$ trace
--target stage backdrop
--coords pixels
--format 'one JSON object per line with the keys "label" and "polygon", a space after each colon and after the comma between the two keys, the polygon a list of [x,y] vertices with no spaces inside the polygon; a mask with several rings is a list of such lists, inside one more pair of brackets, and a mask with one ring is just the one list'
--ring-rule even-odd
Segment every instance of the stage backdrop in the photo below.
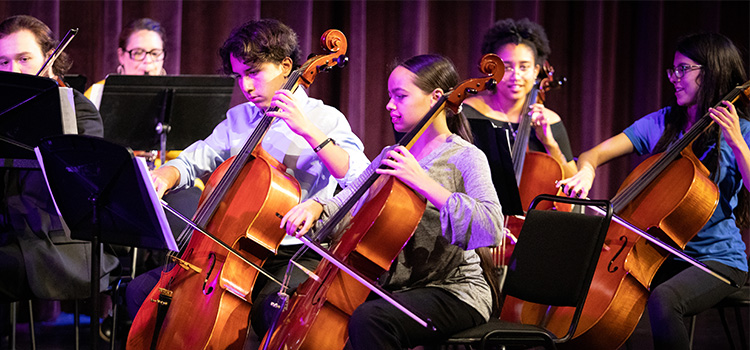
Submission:
{"label": "stage backdrop", "polygon": [[[622,130],[638,118],[670,102],[674,91],[665,74],[665,68],[671,66],[675,41],[680,35],[703,31],[719,32],[731,38],[740,47],[747,63],[750,38],[750,2],[746,1],[600,1],[322,1],[121,1],[4,0],[0,4],[0,17],[26,13],[41,18],[61,37],[70,28],[80,28],[79,34],[66,50],[75,60],[72,72],[87,76],[90,85],[116,70],[117,35],[123,25],[134,18],[151,17],[163,23],[168,37],[165,67],[169,74],[209,74],[218,72],[220,65],[217,52],[232,28],[250,19],[275,18],[291,26],[299,35],[304,55],[321,52],[317,39],[326,29],[341,29],[348,37],[350,62],[344,69],[319,75],[309,94],[341,109],[365,145],[368,156],[373,157],[385,146],[395,142],[385,105],[387,101],[386,83],[391,62],[418,54],[437,53],[450,57],[455,63],[463,79],[478,76],[477,65],[483,33],[497,20],[505,18],[530,18],[546,27],[552,47],[551,63],[559,75],[567,77],[568,86],[549,93],[548,106],[560,114],[570,134],[573,151],[577,155]],[[622,180],[640,160],[635,156],[612,162],[600,170],[591,196],[597,198],[611,198]],[[234,104],[243,101],[236,90]]]}

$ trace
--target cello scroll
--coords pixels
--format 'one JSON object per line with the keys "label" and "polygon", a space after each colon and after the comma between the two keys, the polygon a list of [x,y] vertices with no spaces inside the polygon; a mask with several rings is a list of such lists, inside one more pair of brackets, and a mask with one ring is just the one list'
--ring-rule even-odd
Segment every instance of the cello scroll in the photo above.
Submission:
{"label": "cello scroll", "polygon": [[539,91],[537,98],[537,102],[543,104],[546,100],[546,92],[551,91],[549,90],[560,88],[567,83],[567,78],[563,77],[559,79],[555,78],[555,69],[550,65],[548,61],[545,61],[541,70],[538,78],[541,79]]}
{"label": "cello scroll", "polygon": [[330,53],[310,57],[301,69],[304,69],[300,77],[299,84],[307,88],[311,85],[318,73],[329,70],[336,66],[343,68],[349,60],[346,55],[348,44],[345,36],[341,31],[334,29],[329,29],[320,37],[320,45]]}
{"label": "cello scroll", "polygon": [[455,92],[450,94],[447,99],[446,106],[451,109],[454,113],[458,113],[462,102],[471,95],[486,90],[494,90],[498,80],[502,79],[504,72],[504,63],[496,54],[486,54],[481,59],[479,65],[480,72],[488,76],[485,77],[469,79],[461,83],[452,90]]}

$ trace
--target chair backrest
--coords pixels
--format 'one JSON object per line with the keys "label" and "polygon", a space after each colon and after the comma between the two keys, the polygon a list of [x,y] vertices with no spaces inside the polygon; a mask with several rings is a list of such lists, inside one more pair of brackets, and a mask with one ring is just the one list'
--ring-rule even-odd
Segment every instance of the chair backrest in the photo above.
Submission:
{"label": "chair backrest", "polygon": [[[612,213],[611,203],[605,200],[587,200],[547,195],[540,195],[532,202],[511,257],[503,292],[522,300],[547,305],[577,307],[568,333],[561,340],[570,338],[574,332],[584,304],[611,219]],[[538,210],[534,209],[540,201],[551,201],[589,206],[596,206],[605,210],[607,216],[549,210]]]}

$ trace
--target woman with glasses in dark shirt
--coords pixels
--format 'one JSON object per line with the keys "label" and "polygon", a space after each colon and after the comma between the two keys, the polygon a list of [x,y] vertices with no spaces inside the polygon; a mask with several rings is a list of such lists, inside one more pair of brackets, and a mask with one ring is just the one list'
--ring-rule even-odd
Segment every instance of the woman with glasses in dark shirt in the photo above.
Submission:
{"label": "woman with glasses in dark shirt", "polygon": [[[541,70],[551,51],[546,33],[543,27],[526,19],[517,20],[511,19],[504,19],[496,22],[485,34],[482,45],[482,54],[493,53],[498,55],[504,62],[506,69],[502,79],[498,83],[494,91],[468,98],[465,102],[463,112],[467,118],[475,120],[488,120],[487,127],[509,129],[512,143],[521,120],[521,114],[527,102],[526,98],[532,89]],[[567,132],[559,115],[540,103],[534,103],[529,114],[533,130],[529,139],[529,150],[547,153],[561,164],[565,177],[575,173],[576,168]],[[475,125],[471,125],[476,135]],[[488,154],[491,159],[495,156]]]}
{"label": "woman with glasses in dark shirt", "polygon": [[[579,173],[559,183],[565,193],[575,197],[586,198],[593,182],[596,168],[612,159],[634,152],[641,154],[662,152],[708,112],[715,123],[694,142],[693,151],[711,173],[710,178],[719,188],[719,203],[709,220],[687,244],[683,251],[713,269],[722,273],[738,285],[742,285],[747,279],[748,263],[739,227],[747,228],[750,220],[748,213],[748,190],[750,186],[750,124],[746,108],[721,100],[729,91],[747,80],[743,61],[737,48],[729,39],[719,34],[708,33],[688,36],[678,40],[672,68],[667,69],[667,77],[675,88],[675,103],[643,117],[622,132],[581,155],[578,160]],[[671,255],[660,268],[652,280],[647,305],[655,347],[659,349],[689,349],[689,338],[682,317],[693,315],[711,307],[738,289]],[[722,101],[715,109],[711,107]]]}
{"label": "woman with glasses in dark shirt", "polygon": [[[166,35],[161,23],[149,18],[141,18],[132,21],[122,30],[119,36],[117,52],[119,64],[116,70],[117,75],[167,75],[163,66],[166,53],[165,49]],[[90,87],[84,94],[99,106],[101,99],[101,94],[105,80],[101,80]]]}

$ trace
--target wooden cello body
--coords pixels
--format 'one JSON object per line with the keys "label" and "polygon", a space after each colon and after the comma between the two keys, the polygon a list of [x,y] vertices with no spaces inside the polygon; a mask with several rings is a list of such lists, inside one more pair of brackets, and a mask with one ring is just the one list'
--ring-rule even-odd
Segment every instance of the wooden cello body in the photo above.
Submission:
{"label": "wooden cello body", "polygon": [[[348,339],[347,325],[352,312],[367,299],[370,290],[325,259],[314,272],[321,280],[309,279],[298,287],[288,306],[280,316],[281,323],[272,334],[268,349],[343,349]],[[333,245],[332,254],[357,269],[372,280],[375,280],[386,271],[414,232],[424,212],[426,202],[404,184],[392,177],[383,177],[370,189],[373,196],[364,204],[339,241]]]}
{"label": "wooden cello body", "polygon": [[[564,178],[564,173],[561,163],[546,153],[534,151],[527,151],[524,156],[524,160],[520,167],[521,171],[518,184],[518,189],[521,201],[521,204],[524,209],[528,208],[535,197],[540,194],[557,194],[559,190],[556,186],[556,181],[560,180]],[[494,256],[493,260],[504,265],[508,264],[515,244],[514,240],[506,239],[506,248],[505,253],[501,253],[498,248],[491,248],[491,251]],[[524,221],[524,217],[514,216],[506,216],[506,222],[505,226],[517,240]],[[556,206],[561,210],[570,211],[572,207],[565,204],[560,204]],[[549,209],[553,207],[554,203],[541,203],[540,209]]]}
{"label": "wooden cello body", "polygon": [[[165,271],[136,316],[128,338],[127,349],[135,349],[200,348],[242,349],[246,337],[250,307],[250,294],[258,273],[255,269],[227,252],[221,246],[195,232],[193,237],[180,258],[185,264],[177,263],[170,271]],[[274,216],[277,210],[288,210],[299,202],[299,185],[296,180],[282,170],[284,166],[269,156],[252,159],[243,169],[237,180],[243,186],[235,186],[223,196],[223,204],[219,206],[214,216],[221,219],[210,221],[206,228],[208,232],[224,233],[218,236],[259,266],[275,252],[285,233],[279,229]],[[232,158],[222,164],[211,176],[201,199],[201,203],[209,196],[232,163]],[[163,293],[167,290],[172,291],[169,308],[159,321],[159,308],[164,307],[165,297]]]}
{"label": "wooden cello body", "polygon": [[[559,189],[555,185],[557,181],[564,178],[564,174],[562,166],[558,161],[546,153],[533,151],[527,151],[525,157],[522,169],[523,174],[520,178],[519,186],[519,193],[521,197],[521,203],[524,208],[528,208],[534,198],[540,194],[549,194],[553,195],[558,194]],[[570,206],[566,206],[566,211],[570,211]]]}
{"label": "wooden cello body", "polygon": [[[300,202],[300,187],[296,179],[286,172],[286,167],[263,150],[260,144],[275,118],[264,115],[238,155],[222,163],[212,174],[203,193],[194,221],[200,227],[238,252],[247,262],[234,255],[230,255],[227,249],[200,233],[194,233],[178,258],[173,258],[174,266],[164,273],[136,316],[128,338],[127,349],[242,349],[247,333],[250,309],[250,296],[259,271],[249,263],[261,266],[265,260],[276,252],[286,232],[278,227],[277,213],[287,211]],[[310,86],[316,74],[338,64],[346,51],[346,39],[340,31],[328,30],[321,39],[321,44],[333,53],[314,57],[292,73],[282,88],[294,91],[299,85]]]}
{"label": "wooden cello body", "polygon": [[[633,331],[643,313],[648,296],[651,279],[667,256],[664,251],[619,224],[613,224],[608,231],[579,324],[573,339],[561,346],[577,349],[615,349],[624,343]],[[663,240],[681,248],[704,226],[712,214],[718,202],[718,190],[708,177],[708,171],[690,151],[685,150],[682,158],[675,161],[652,183],[643,191],[642,195],[623,208],[617,215]],[[572,315],[572,308],[550,308],[545,305],[523,302],[513,299],[507,301],[500,318],[530,324],[542,324],[555,334],[564,334],[568,329]],[[626,179],[621,188],[626,187],[648,170],[660,155],[655,155],[640,164]]]}
{"label": "wooden cello body", "polygon": [[[389,176],[380,177],[371,167],[372,173],[365,175],[367,179],[329,220],[321,230],[323,236],[328,230],[343,222],[346,226],[332,245],[331,254],[373,282],[377,280],[391,265],[413,234],[422,218],[427,201],[397,179]],[[279,317],[279,325],[266,334],[260,349],[296,350],[301,349],[343,349],[348,339],[348,324],[352,312],[367,299],[371,290],[325,259],[314,272],[320,280],[309,279],[298,287]],[[449,93],[442,96],[415,128],[407,133],[397,144],[410,148],[435,117],[440,114],[446,105],[456,111],[468,93],[484,89],[494,83],[493,76],[502,76],[503,62],[495,55],[485,55],[480,63],[480,69],[488,78],[472,79],[461,84]],[[365,193],[369,193],[364,204],[351,213],[351,222],[345,222],[343,218]]]}

